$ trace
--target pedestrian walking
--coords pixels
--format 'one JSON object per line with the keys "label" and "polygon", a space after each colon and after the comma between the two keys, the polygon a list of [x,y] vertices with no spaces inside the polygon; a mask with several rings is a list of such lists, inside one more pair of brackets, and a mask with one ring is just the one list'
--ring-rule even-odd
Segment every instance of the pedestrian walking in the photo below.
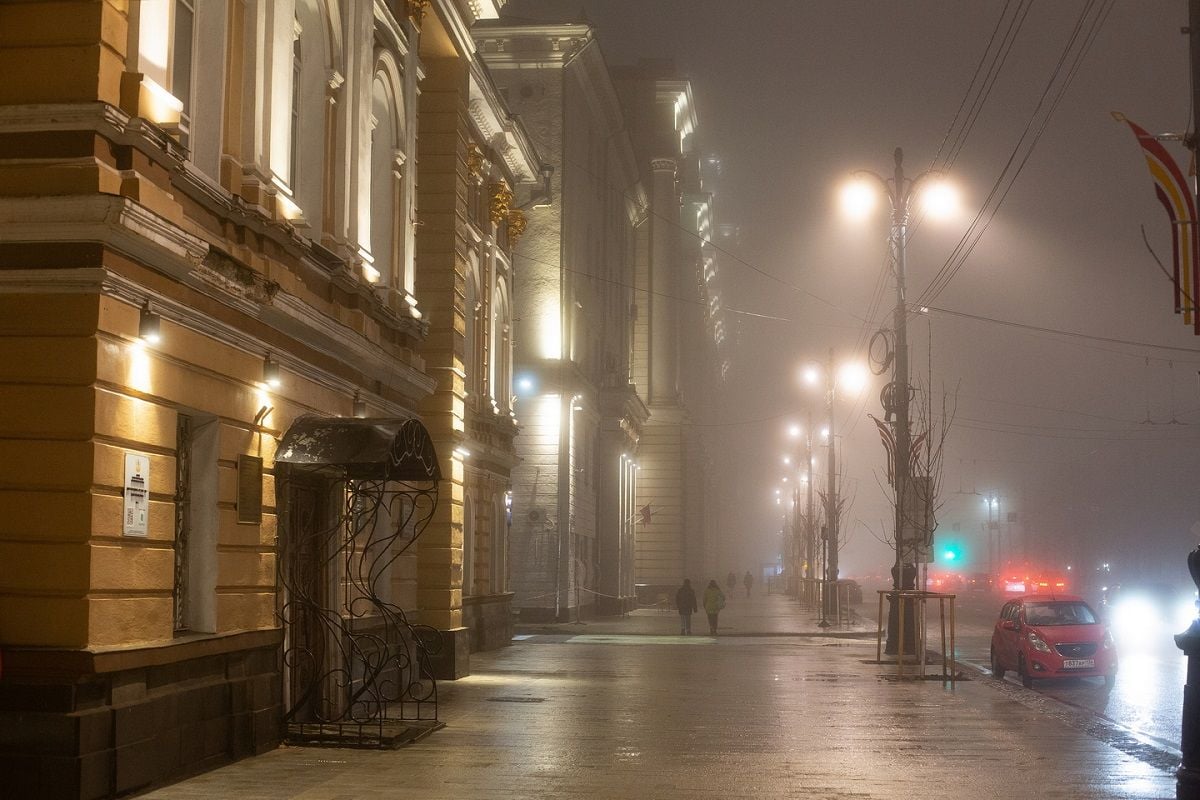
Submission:
{"label": "pedestrian walking", "polygon": [[691,635],[691,616],[697,609],[697,599],[689,579],[685,578],[682,585],[677,591],[675,598],[675,603],[680,617],[681,635]]}
{"label": "pedestrian walking", "polygon": [[712,579],[704,591],[703,602],[707,617],[711,636],[717,635],[718,623],[718,613],[725,607],[726,599],[715,579]]}
{"label": "pedestrian walking", "polygon": [[744,575],[743,581],[746,591],[746,597],[749,598],[751,594],[751,589],[754,582],[754,578],[749,570]]}
{"label": "pedestrian walking", "polygon": [[736,587],[737,583],[737,578],[735,573],[732,569],[728,574],[726,583],[728,590],[732,595]]}

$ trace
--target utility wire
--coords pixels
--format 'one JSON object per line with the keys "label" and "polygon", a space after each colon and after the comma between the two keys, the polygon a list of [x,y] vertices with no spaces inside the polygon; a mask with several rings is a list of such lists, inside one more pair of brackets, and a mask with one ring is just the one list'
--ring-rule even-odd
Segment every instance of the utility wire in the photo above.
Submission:
{"label": "utility wire", "polygon": [[1085,5],[1026,125],[987,197],[970,225],[943,265],[918,298],[918,304],[927,305],[941,293],[967,261],[999,210],[1015,182],[1027,164],[1062,99],[1073,80],[1109,14],[1115,0],[1090,0]]}

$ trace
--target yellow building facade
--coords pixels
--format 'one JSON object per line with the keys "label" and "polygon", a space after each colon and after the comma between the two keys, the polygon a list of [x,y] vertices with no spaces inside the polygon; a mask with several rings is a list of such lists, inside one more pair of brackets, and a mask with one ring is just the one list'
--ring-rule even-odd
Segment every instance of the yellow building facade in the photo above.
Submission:
{"label": "yellow building facade", "polygon": [[[435,676],[465,674],[473,615],[464,616],[464,567],[480,609],[475,646],[497,646],[495,607],[504,608],[504,508],[511,454],[509,251],[523,221],[518,206],[540,185],[537,158],[473,62],[468,31],[476,16],[497,13],[496,3],[303,0],[72,0],[0,4],[0,271],[0,724],[24,731],[0,747],[0,776],[17,797],[91,797],[121,794],[272,747],[295,725],[363,716],[428,719]],[[339,696],[330,679],[343,669],[356,691],[376,673],[402,677],[404,696]]]}

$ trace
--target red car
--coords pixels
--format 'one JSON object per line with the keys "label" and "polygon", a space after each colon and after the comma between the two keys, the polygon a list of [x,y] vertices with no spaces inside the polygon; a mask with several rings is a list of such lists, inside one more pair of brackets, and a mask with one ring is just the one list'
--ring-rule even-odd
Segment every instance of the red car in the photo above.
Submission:
{"label": "red car", "polygon": [[1090,606],[1081,597],[1059,594],[1035,594],[1019,597],[1004,604],[993,632],[991,643],[991,668],[995,677],[1002,679],[1008,670],[1016,670],[1024,687],[1031,688],[1035,678],[1082,677],[1103,677],[1107,687],[1114,682],[1117,669],[1117,653],[1110,633]]}

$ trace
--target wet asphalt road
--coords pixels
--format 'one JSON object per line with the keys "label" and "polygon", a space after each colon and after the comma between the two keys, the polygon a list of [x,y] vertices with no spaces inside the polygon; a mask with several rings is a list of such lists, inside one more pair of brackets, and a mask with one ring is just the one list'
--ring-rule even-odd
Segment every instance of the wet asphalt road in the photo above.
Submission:
{"label": "wet asphalt road", "polygon": [[[1167,635],[1157,641],[1130,642],[1118,640],[1119,671],[1114,688],[1106,690],[1100,678],[1079,678],[1036,682],[1032,691],[1079,709],[1090,712],[1177,754],[1179,748],[1183,687],[1186,681],[1186,660]],[[1003,600],[983,596],[961,595],[957,607],[957,650],[960,659],[985,669],[989,663],[989,647],[992,630]],[[1004,680],[1020,689],[1019,678],[1010,674]]]}

